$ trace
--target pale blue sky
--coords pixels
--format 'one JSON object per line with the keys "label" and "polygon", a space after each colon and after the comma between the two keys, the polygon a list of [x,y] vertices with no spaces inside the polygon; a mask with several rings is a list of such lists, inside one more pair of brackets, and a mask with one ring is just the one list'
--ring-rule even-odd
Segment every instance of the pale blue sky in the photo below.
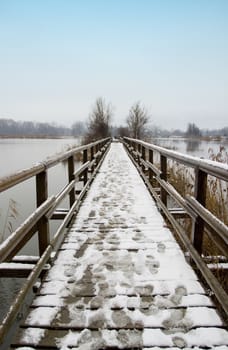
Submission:
{"label": "pale blue sky", "polygon": [[194,122],[201,128],[220,128],[228,124],[228,0],[76,0],[0,0],[0,117],[21,120],[52,121],[69,125],[78,120],[86,120],[96,98],[102,96],[115,107],[115,114],[112,123],[117,124],[124,122],[130,106],[139,99],[148,109],[155,124],[165,128],[186,128],[188,122]]}

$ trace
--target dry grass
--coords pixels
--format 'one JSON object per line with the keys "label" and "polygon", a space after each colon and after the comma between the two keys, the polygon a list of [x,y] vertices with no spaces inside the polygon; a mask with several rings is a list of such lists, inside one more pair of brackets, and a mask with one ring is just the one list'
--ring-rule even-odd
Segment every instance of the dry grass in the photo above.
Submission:
{"label": "dry grass", "polygon": [[2,232],[0,232],[0,243],[2,243],[7,236],[12,233],[14,229],[13,226],[19,215],[18,207],[18,203],[14,200],[13,199],[9,199],[9,203],[4,223]]}
{"label": "dry grass", "polygon": [[[208,176],[206,203],[206,208],[220,220],[227,225],[228,223],[228,183],[211,176]],[[193,170],[177,163],[173,161],[169,163],[169,173],[168,180],[183,197],[187,195],[193,195],[194,191],[194,174]],[[213,272],[220,282],[226,291],[228,291],[227,270],[218,268],[222,255],[219,249],[206,233],[204,231],[203,246],[203,257],[211,257],[215,266]],[[228,164],[228,155],[224,147],[221,146],[219,151],[216,155],[211,148],[208,151],[210,159],[216,161]],[[181,218],[180,223],[184,228],[187,235],[191,238],[191,219],[183,220]]]}

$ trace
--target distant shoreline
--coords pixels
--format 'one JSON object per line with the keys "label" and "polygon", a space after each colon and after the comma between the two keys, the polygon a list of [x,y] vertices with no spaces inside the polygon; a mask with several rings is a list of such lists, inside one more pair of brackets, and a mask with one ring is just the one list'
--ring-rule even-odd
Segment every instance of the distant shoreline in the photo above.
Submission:
{"label": "distant shoreline", "polygon": [[17,135],[0,135],[0,139],[73,139],[77,137],[72,136],[62,136],[46,135],[47,136],[39,135],[23,135],[25,136]]}

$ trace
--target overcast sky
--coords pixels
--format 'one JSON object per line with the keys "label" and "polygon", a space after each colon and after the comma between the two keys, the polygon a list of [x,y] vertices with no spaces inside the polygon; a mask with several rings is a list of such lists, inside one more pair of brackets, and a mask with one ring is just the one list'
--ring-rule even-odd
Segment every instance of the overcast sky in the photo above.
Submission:
{"label": "overcast sky", "polygon": [[0,118],[12,118],[16,120],[28,120],[46,122],[55,122],[69,126],[75,121],[86,120],[96,98],[102,96],[115,107],[113,123],[117,125],[124,122],[130,107],[133,103],[140,100],[148,109],[153,123],[163,128],[175,128],[186,129],[187,122],[195,122],[200,128],[219,128],[228,125],[228,0],[68,0],[0,0]]}

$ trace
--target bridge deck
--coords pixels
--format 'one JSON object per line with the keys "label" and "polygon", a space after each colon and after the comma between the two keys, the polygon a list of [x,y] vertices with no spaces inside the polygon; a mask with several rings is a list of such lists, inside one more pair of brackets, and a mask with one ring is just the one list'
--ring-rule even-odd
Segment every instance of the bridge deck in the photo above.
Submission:
{"label": "bridge deck", "polygon": [[120,143],[113,143],[110,150],[81,207],[79,214],[69,230],[54,265],[45,277],[40,290],[33,302],[28,316],[14,340],[12,347],[53,348],[105,349],[140,348],[164,349],[191,348],[210,348],[223,350],[228,348],[228,335],[211,301],[206,295],[194,272],[186,262],[183,254],[164,221],[144,184]]}

